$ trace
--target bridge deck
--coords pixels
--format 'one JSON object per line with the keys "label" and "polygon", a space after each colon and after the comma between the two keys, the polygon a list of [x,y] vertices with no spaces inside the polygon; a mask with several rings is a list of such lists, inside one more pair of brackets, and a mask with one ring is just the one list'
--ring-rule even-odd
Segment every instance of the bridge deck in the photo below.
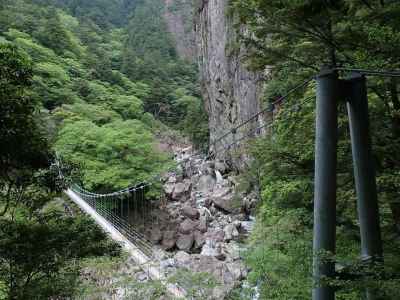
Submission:
{"label": "bridge deck", "polygon": [[185,298],[185,292],[180,288],[175,285],[167,283],[166,279],[164,275],[160,270],[159,262],[153,261],[136,246],[124,236],[109,222],[99,214],[89,205],[80,197],[74,192],[69,189],[64,193],[76,204],[86,213],[92,217],[95,221],[103,230],[109,234],[111,238],[122,245],[124,249],[128,252],[137,264],[147,273],[152,280],[160,280],[166,287],[168,292],[175,297],[181,299]]}

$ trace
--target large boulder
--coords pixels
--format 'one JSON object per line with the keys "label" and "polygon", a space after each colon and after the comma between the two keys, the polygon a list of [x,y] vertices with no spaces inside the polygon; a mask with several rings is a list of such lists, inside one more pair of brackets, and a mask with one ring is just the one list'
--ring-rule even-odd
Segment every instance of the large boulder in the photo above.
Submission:
{"label": "large boulder", "polygon": [[241,224],[240,229],[246,233],[250,233],[253,229],[255,222],[252,220],[248,221],[242,221]]}
{"label": "large boulder", "polygon": [[221,160],[217,160],[216,162],[215,160],[215,170],[219,171],[222,174],[226,174],[228,171],[229,170],[228,167],[225,162]]}
{"label": "large boulder", "polygon": [[224,232],[222,229],[216,228],[215,229],[211,229],[208,231],[207,231],[205,235],[206,239],[213,241],[215,243],[219,242],[223,242],[224,240]]}
{"label": "large boulder", "polygon": [[215,207],[225,212],[229,213],[233,213],[237,211],[237,209],[234,204],[233,197],[233,195],[230,188],[225,187],[223,188],[217,189],[211,196],[211,200],[214,204]]}
{"label": "large boulder", "polygon": [[190,196],[192,185],[191,181],[186,179],[184,181],[179,183],[175,184],[174,189],[172,195],[172,199],[176,201],[183,201],[187,200]]}
{"label": "large boulder", "polygon": [[168,230],[170,231],[165,231],[163,234],[162,247],[166,250],[170,250],[174,248],[176,243],[176,232],[174,231]]}
{"label": "large boulder", "polygon": [[195,230],[198,226],[198,222],[195,222],[190,219],[186,219],[180,224],[179,228],[179,232],[183,234],[188,234],[194,232]]}
{"label": "large boulder", "polygon": [[233,223],[229,224],[224,227],[224,237],[225,241],[229,241],[233,239],[237,239],[239,236],[239,232],[236,227]]}
{"label": "large boulder", "polygon": [[206,238],[203,246],[201,251],[201,255],[206,256],[214,257],[218,259],[219,260],[223,260],[225,259],[225,255],[222,250],[222,243],[213,241],[214,240],[208,239]]}
{"label": "large boulder", "polygon": [[205,174],[207,175],[202,175],[199,179],[197,185],[197,190],[203,192],[207,192],[212,191],[216,183],[216,179],[211,175],[209,174]]}
{"label": "large boulder", "polygon": [[176,245],[179,250],[183,250],[184,251],[189,252],[193,245],[194,241],[194,236],[191,232],[190,234],[180,234],[176,242]]}
{"label": "large boulder", "polygon": [[202,215],[201,217],[200,215],[199,226],[198,224],[198,229],[203,233],[207,232],[208,226],[208,221],[209,217],[206,215]]}
{"label": "large boulder", "polygon": [[162,241],[163,237],[163,235],[160,229],[158,228],[154,228],[152,230],[151,229],[150,238],[152,242],[157,244],[158,243]]}
{"label": "large boulder", "polygon": [[223,248],[222,250],[226,257],[226,261],[229,262],[240,260],[241,249],[238,243],[234,241],[229,242],[231,243],[225,243]]}
{"label": "large boulder", "polygon": [[232,262],[226,263],[226,266],[229,272],[232,276],[234,281],[239,281],[245,278],[247,274],[247,270],[243,263],[239,261],[234,261],[236,262]]}
{"label": "large boulder", "polygon": [[191,255],[183,251],[179,251],[175,254],[174,258],[176,262],[177,266],[182,267],[188,267],[191,261]]}
{"label": "large boulder", "polygon": [[163,187],[164,191],[167,196],[167,197],[171,198],[173,194],[175,185],[174,183],[165,183]]}
{"label": "large boulder", "polygon": [[197,249],[201,249],[202,247],[205,243],[205,238],[203,234],[199,231],[197,229],[194,233],[194,248]]}
{"label": "large boulder", "polygon": [[186,203],[182,208],[182,214],[187,217],[191,219],[198,219],[199,217],[199,213],[198,209],[194,208],[188,203]]}

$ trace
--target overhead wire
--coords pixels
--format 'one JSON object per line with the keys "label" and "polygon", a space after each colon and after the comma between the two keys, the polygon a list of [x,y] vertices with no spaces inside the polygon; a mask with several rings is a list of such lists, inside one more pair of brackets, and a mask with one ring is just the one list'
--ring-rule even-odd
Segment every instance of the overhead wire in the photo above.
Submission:
{"label": "overhead wire", "polygon": [[355,68],[343,67],[336,67],[332,70],[343,71],[358,73],[366,75],[376,76],[391,77],[400,77],[400,71],[380,71],[364,69]]}
{"label": "overhead wire", "polygon": [[[255,120],[261,115],[267,113],[273,113],[275,105],[280,104],[295,92],[304,87],[305,87],[316,78],[316,76],[312,76],[299,84],[288,90],[284,95],[280,96],[273,102],[269,104],[269,106],[261,110],[223,134],[209,143],[212,145],[214,145],[230,135],[235,133],[241,128],[251,122]],[[74,184],[75,188],[85,193],[96,196],[103,197],[119,195],[137,191],[144,186],[145,187],[152,185],[152,181],[160,180],[161,176],[160,175],[156,175],[147,181],[142,182],[117,191],[104,194],[94,193],[87,190],[77,184]],[[358,68],[342,67],[336,67],[331,70],[354,72],[367,75],[371,75],[393,77],[400,77],[400,71],[382,71],[362,69]],[[196,152],[191,155],[183,159],[182,162],[188,161],[192,157],[201,155],[201,152]],[[270,124],[265,124],[256,129],[260,130],[269,125]],[[240,139],[233,143],[234,144],[243,140],[244,139]],[[164,171],[168,172],[169,170]]]}
{"label": "overhead wire", "polygon": [[239,124],[231,129],[221,136],[211,142],[211,144],[213,144],[223,139],[234,132],[235,132],[242,127],[252,121],[259,117],[261,115],[267,112],[271,112],[271,105],[272,107],[280,103],[287,98],[292,94],[302,88],[306,86],[312,81],[316,78],[313,76],[292,88],[284,95],[279,97],[267,107],[261,110],[253,115],[249,118]]}
{"label": "overhead wire", "polygon": [[[276,120],[272,120],[258,127],[251,129],[244,134],[243,136],[231,143],[223,146],[219,149],[213,153],[215,155],[225,150],[230,150],[231,147],[245,140],[253,138],[257,138],[260,137],[261,133],[257,136],[253,136],[254,132],[261,131],[262,129],[269,128],[275,125]],[[305,99],[302,105],[295,104],[288,108],[285,108],[286,111],[284,113],[296,111],[298,111],[303,107],[301,106],[308,103],[315,97],[307,97],[309,98]],[[279,122],[284,121],[285,121],[291,118],[291,116],[287,116],[284,118],[278,118]]]}
{"label": "overhead wire", "polygon": [[[158,174],[149,179],[138,184],[131,185],[123,189],[108,193],[95,193],[87,190],[83,187],[76,183],[73,183],[70,188],[81,197],[102,216],[106,219],[111,222],[114,227],[129,240],[150,257],[154,255],[151,242],[146,236],[146,222],[149,218],[154,224],[154,218],[152,214],[152,203],[145,202],[145,189],[151,186],[162,179],[162,175]],[[213,151],[208,153],[208,155],[202,158],[204,160],[228,150],[248,139],[257,138],[265,134],[264,130],[270,128],[275,125],[277,121],[280,122],[290,119],[291,115],[284,117],[274,118],[275,106],[281,105],[293,94],[308,85],[317,77],[313,76],[290,89],[283,95],[279,97],[265,108],[261,110],[212,141],[209,143],[213,146]],[[350,72],[358,73],[369,76],[400,77],[400,71],[380,71],[355,68],[338,67],[333,69],[337,71]],[[259,122],[259,117],[264,114],[272,114],[271,120],[259,126],[251,128],[245,132],[240,132],[241,136],[237,139],[236,135],[240,129],[252,122]],[[308,98],[301,103],[294,103],[289,107],[283,106],[284,113],[299,110],[315,96]],[[133,200],[133,220],[136,224],[143,222],[143,232],[139,232],[131,221],[130,212],[131,206],[129,201]],[[202,157],[202,153],[198,151],[190,155],[183,158],[178,164],[183,164],[197,156]],[[59,177],[64,179],[62,160],[57,156],[56,163],[58,167]],[[233,135],[233,142],[219,147],[216,145],[231,135]],[[127,211],[124,213],[124,197],[127,196]],[[175,170],[175,166],[163,171],[163,173]],[[277,238],[280,244],[279,232]],[[141,207],[141,214],[137,209]],[[150,218],[146,215],[150,213]],[[118,201],[120,205],[118,210]]]}

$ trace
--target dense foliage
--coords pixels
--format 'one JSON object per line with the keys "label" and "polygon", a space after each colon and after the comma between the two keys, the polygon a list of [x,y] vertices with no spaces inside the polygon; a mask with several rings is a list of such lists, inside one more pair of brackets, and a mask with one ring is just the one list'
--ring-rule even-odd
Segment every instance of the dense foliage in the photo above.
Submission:
{"label": "dense foliage", "polygon": [[[207,117],[200,98],[200,90],[197,78],[197,70],[194,62],[186,61],[179,58],[175,48],[175,42],[172,36],[167,30],[164,18],[164,2],[160,0],[145,1],[145,2],[137,7],[127,27],[128,35],[124,45],[124,58],[122,66],[123,72],[132,80],[143,80],[150,88],[150,93],[144,100],[144,109],[174,128],[181,130],[198,146],[206,144],[208,135],[207,126]],[[192,126],[188,127],[189,122]]]}
{"label": "dense foliage", "polygon": [[100,192],[122,188],[147,179],[169,167],[168,155],[160,151],[157,138],[179,135],[167,126],[180,130],[199,145],[207,139],[207,122],[199,95],[195,67],[177,56],[172,38],[167,32],[162,17],[161,1],[109,0],[0,0],[0,144],[0,295],[0,299],[50,299],[69,298],[77,295],[78,278],[82,259],[104,255],[116,255],[119,251],[117,246],[109,243],[102,231],[87,219],[66,209],[62,200],[54,200],[65,186],[57,176],[57,170],[50,164],[56,151],[73,166],[80,166],[81,178],[86,187]]}
{"label": "dense foliage", "polygon": [[55,143],[55,149],[66,158],[81,164],[84,171],[84,182],[90,189],[105,190],[115,189],[146,179],[163,169],[168,158],[158,151],[155,135],[162,136],[170,130],[155,118],[161,119],[175,129],[180,129],[198,145],[202,145],[207,139],[207,121],[199,96],[195,67],[191,64],[180,60],[174,50],[174,43],[163,22],[161,1],[149,1],[34,1],[18,0],[5,2],[0,12],[1,42],[15,45],[28,54],[33,60],[33,77],[29,92],[31,98],[42,107],[41,114],[48,119],[48,134]]}
{"label": "dense foliage", "polygon": [[[238,14],[240,23],[248,26],[250,34],[242,37],[250,49],[249,64],[253,69],[270,70],[266,91],[265,102],[271,102],[290,88],[315,74],[323,65],[382,70],[398,69],[400,63],[398,47],[400,23],[400,4],[395,1],[305,1],[247,1],[237,0],[232,2],[234,11]],[[289,98],[279,111],[273,131],[273,138],[268,137],[254,146],[254,176],[261,178],[262,201],[258,213],[258,224],[252,238],[252,249],[249,254],[249,264],[253,268],[252,277],[259,285],[263,299],[310,299],[311,283],[313,190],[314,156],[314,108],[315,84],[311,85]],[[377,289],[381,299],[398,299],[396,288],[399,284],[400,266],[396,258],[399,254],[399,175],[400,169],[398,149],[400,145],[398,84],[393,78],[370,77],[368,81],[371,125],[375,163],[377,174],[385,257],[385,277],[375,269],[365,277],[359,276],[362,269],[358,258],[360,252],[359,237],[348,125],[345,106],[340,104],[338,171],[338,210],[337,231],[338,239],[336,259],[338,272],[337,280],[331,283],[338,286],[337,299],[360,299],[366,287]]]}
{"label": "dense foliage", "polygon": [[118,247],[108,242],[104,233],[89,220],[80,216],[74,217],[65,215],[63,209],[54,204],[53,199],[62,187],[56,176],[56,170],[50,166],[51,158],[49,144],[44,134],[44,128],[37,114],[38,103],[33,102],[29,94],[29,89],[32,83],[32,64],[28,56],[11,45],[0,45],[0,79],[1,129],[0,142],[3,146],[0,155],[1,166],[0,181],[0,299],[45,299],[56,296],[68,297],[74,294],[79,272],[79,260],[86,257],[117,253]]}

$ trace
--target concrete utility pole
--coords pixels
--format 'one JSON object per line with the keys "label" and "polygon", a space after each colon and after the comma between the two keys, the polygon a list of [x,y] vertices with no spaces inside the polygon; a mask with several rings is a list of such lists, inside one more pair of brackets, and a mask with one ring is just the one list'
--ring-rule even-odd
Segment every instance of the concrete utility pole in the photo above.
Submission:
{"label": "concrete utility pole", "polygon": [[[360,228],[361,244],[361,259],[368,264],[373,266],[374,262],[380,262],[383,258],[382,242],[381,237],[379,217],[379,210],[377,198],[376,179],[370,139],[368,104],[366,82],[365,77],[359,74],[354,74],[346,83],[347,108],[348,112],[351,137],[353,160],[355,182],[357,197],[357,205]],[[372,291],[367,291],[367,300],[377,299]]]}
{"label": "concrete utility pole", "polygon": [[334,300],[335,296],[334,289],[323,283],[323,279],[332,278],[335,272],[335,268],[334,261],[327,260],[324,256],[335,253],[336,235],[336,184],[338,117],[337,105],[340,99],[340,83],[336,71],[328,70],[319,74],[317,78],[316,121],[315,172],[314,207],[313,270],[313,277],[315,286],[313,290],[313,300]]}

